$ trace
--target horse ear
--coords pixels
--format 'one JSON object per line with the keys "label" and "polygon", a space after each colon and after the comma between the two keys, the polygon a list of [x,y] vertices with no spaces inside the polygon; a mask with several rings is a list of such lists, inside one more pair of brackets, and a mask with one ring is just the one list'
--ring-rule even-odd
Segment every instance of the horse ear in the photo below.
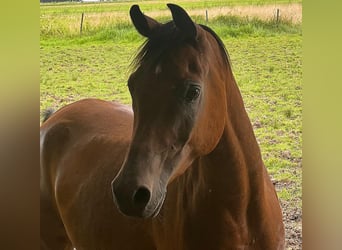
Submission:
{"label": "horse ear", "polygon": [[130,9],[130,16],[133,23],[138,32],[142,35],[149,38],[153,32],[153,30],[161,25],[160,23],[153,19],[149,17],[144,15],[141,11],[138,5],[133,5]]}
{"label": "horse ear", "polygon": [[167,5],[169,8],[172,14],[173,20],[176,26],[177,27],[185,34],[189,37],[195,38],[197,35],[197,31],[195,23],[194,23],[190,17],[186,12],[186,11],[179,6],[174,4],[168,3]]}

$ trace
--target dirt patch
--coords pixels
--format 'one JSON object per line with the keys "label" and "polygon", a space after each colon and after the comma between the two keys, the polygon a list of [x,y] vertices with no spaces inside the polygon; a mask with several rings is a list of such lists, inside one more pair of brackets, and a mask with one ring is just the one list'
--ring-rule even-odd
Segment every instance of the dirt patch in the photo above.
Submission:
{"label": "dirt patch", "polygon": [[[301,207],[297,207],[293,205],[293,201],[291,202],[283,201],[283,199],[280,203],[282,208],[284,225],[285,225],[285,250],[302,250],[302,211]],[[277,182],[276,185],[276,189],[285,188],[290,188],[293,183],[289,182]]]}
{"label": "dirt patch", "polygon": [[[285,228],[285,250],[302,250],[302,216],[301,195],[295,195],[291,194],[289,198],[285,199],[280,199],[281,209],[282,207],[283,220]],[[300,180],[302,164],[302,157],[295,157],[292,155],[290,150],[285,150],[280,152],[279,157],[286,160],[290,161],[293,165],[290,169],[285,170],[291,174],[291,177],[295,177]],[[287,190],[290,194],[294,191],[299,192],[301,184],[294,180],[285,178],[280,180],[278,180],[271,175],[271,179],[275,187],[278,194],[283,190]],[[256,119],[253,123],[253,127],[255,130],[259,128],[263,127],[263,123]],[[267,142],[272,145],[273,144],[280,143],[268,137]],[[294,140],[298,141],[297,137],[302,135],[296,134]],[[277,133],[280,137],[279,133],[284,131],[277,131]],[[267,157],[267,153],[262,156]],[[281,172],[283,170],[278,170]],[[260,144],[259,139],[258,142]]]}

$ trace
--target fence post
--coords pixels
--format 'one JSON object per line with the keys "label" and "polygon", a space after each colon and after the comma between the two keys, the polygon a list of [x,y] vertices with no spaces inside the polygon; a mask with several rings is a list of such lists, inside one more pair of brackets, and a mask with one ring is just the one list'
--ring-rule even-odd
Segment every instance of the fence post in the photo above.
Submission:
{"label": "fence post", "polygon": [[208,24],[208,10],[206,10],[206,21]]}
{"label": "fence post", "polygon": [[81,20],[80,27],[80,34],[82,34],[83,21],[84,17],[84,13],[82,12]]}
{"label": "fence post", "polygon": [[276,20],[277,24],[279,21],[279,17],[280,11],[281,10],[277,9]]}

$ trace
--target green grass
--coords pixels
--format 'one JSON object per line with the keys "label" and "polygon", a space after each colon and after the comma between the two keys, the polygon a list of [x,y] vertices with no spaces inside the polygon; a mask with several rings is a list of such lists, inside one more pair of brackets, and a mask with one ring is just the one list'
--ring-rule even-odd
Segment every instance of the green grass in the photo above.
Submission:
{"label": "green grass", "polygon": [[99,44],[97,45],[53,47],[41,46],[41,108],[44,109],[49,107],[53,107],[57,108],[74,100],[86,97],[97,97],[103,99],[111,100],[118,99],[125,103],[131,102],[126,88],[126,83],[128,76],[128,66],[134,52],[134,45],[130,47],[124,44]]}
{"label": "green grass", "polygon": [[[273,179],[282,183],[290,183],[291,185],[280,186],[278,192],[281,199],[289,202],[295,207],[301,206],[301,194],[302,100],[302,33],[300,25],[294,25],[288,22],[281,22],[277,24],[273,20],[265,21],[233,17],[219,17],[210,21],[207,25],[215,30],[223,40],[229,52],[232,64],[233,71],[239,86],[257,138],[261,148],[265,164]],[[131,102],[126,85],[129,74],[128,67],[136,51],[144,39],[140,37],[127,20],[121,19],[116,22],[106,23],[95,28],[87,27],[82,36],[67,29],[59,32],[46,29],[45,24],[41,28],[40,81],[41,97],[40,106],[41,110],[51,107],[57,109],[64,105],[83,98],[92,97],[108,100],[118,100],[127,104]],[[42,8],[75,8],[69,5],[42,6]],[[194,17],[197,22],[204,22],[202,17]],[[63,21],[58,27],[63,27]],[[161,16],[161,20],[167,19]]]}
{"label": "green grass", "polygon": [[[119,21],[106,23],[95,27],[85,25],[81,35],[78,28],[76,29],[69,26],[65,22],[60,24],[54,23],[54,27],[45,26],[41,28],[41,45],[51,46],[52,45],[70,45],[91,44],[108,42],[117,43],[133,43],[141,41],[141,37],[135,30],[128,20],[121,20]],[[198,23],[208,25],[218,33],[221,38],[232,37],[258,37],[275,36],[283,34],[289,35],[292,34],[301,34],[301,24],[293,24],[287,21],[276,22],[273,20],[262,21],[255,18],[250,19],[232,16],[221,16],[214,18],[208,23],[201,16],[194,16],[193,19]],[[170,17],[157,18],[160,22],[164,22],[168,21]]]}

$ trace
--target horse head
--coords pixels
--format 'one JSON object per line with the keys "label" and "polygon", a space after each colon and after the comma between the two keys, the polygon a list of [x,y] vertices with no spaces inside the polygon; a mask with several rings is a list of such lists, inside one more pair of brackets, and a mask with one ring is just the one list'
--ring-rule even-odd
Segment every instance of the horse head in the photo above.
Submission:
{"label": "horse head", "polygon": [[132,139],[124,164],[112,183],[112,188],[114,200],[120,211],[125,215],[137,217],[152,217],[158,214],[164,201],[168,184],[185,171],[197,157],[208,154],[216,147],[223,133],[227,110],[227,87],[224,83],[230,75],[226,72],[230,69],[225,49],[222,43],[212,30],[205,26],[196,24],[183,9],[176,5],[167,4],[172,13],[173,21],[163,24],[143,14],[137,5],[131,6],[130,15],[133,23],[138,32],[148,38],[134,61],[134,71],[129,78],[128,85],[132,100],[134,119]]}

